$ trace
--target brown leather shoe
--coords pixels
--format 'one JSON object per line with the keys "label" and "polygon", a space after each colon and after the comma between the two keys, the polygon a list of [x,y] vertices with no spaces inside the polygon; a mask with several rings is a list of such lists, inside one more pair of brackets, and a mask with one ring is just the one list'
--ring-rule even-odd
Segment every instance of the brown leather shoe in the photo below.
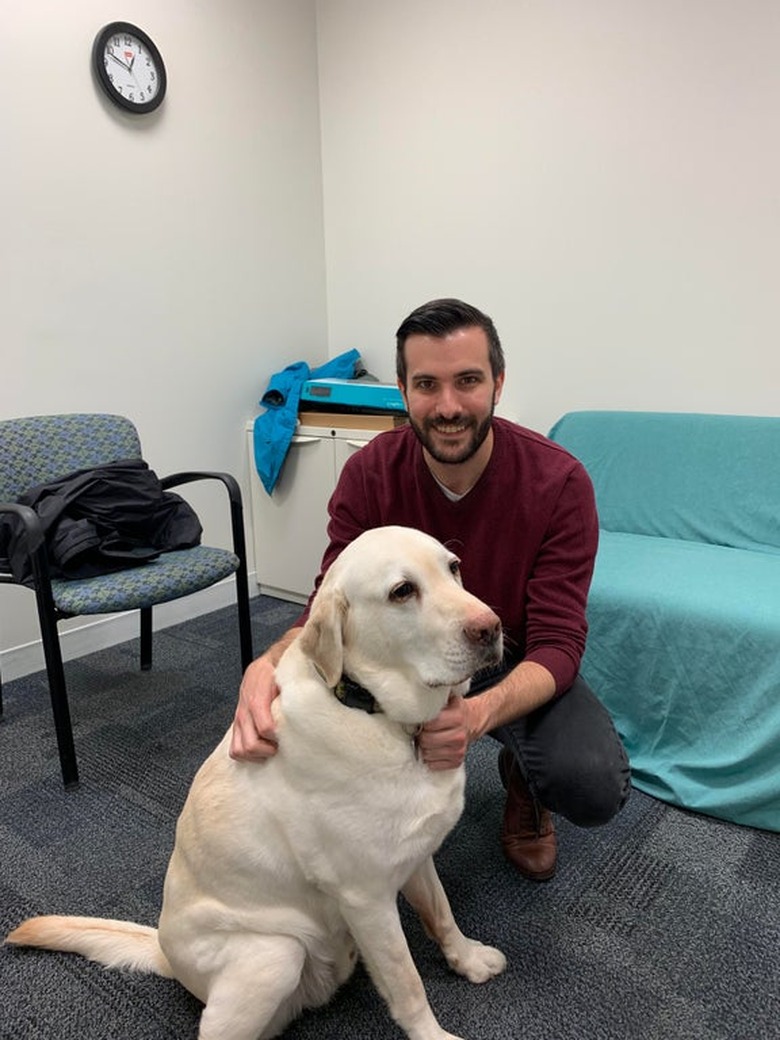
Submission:
{"label": "brown leather shoe", "polygon": [[531,794],[510,751],[504,747],[499,754],[499,769],[502,781],[508,792],[501,833],[501,841],[505,855],[521,874],[532,880],[547,880],[554,876],[556,867],[557,843],[551,815]]}

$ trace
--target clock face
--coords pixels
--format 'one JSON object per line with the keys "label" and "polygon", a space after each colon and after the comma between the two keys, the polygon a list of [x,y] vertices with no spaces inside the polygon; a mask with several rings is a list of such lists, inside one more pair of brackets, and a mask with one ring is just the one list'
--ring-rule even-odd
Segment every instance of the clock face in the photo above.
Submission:
{"label": "clock face", "polygon": [[93,64],[98,80],[109,98],[125,110],[136,113],[145,113],[155,110],[162,102],[166,88],[166,72],[160,52],[147,34],[129,23],[115,22],[104,27],[97,35],[93,48]]}

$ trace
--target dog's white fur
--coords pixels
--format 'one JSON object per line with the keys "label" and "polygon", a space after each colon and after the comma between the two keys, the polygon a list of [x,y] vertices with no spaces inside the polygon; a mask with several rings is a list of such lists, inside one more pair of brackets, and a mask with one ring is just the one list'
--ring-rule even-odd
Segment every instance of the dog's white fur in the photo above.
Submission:
{"label": "dog's white fur", "polygon": [[[301,1010],[322,1005],[351,974],[359,951],[394,1018],[411,1040],[459,1040],[437,1025],[400,925],[396,895],[402,890],[453,969],[473,982],[484,982],[506,967],[502,952],[465,937],[457,927],[431,857],[463,811],[464,769],[432,771],[418,759],[413,741],[416,728],[439,713],[452,691],[464,693],[473,672],[501,657],[500,625],[495,614],[461,587],[455,557],[432,538],[407,528],[391,527],[366,532],[345,549],[326,575],[304,630],[283,656],[276,673],[281,695],[275,701],[280,750],[263,764],[232,761],[226,736],[198,772],[178,823],[158,929],[115,921],[73,917],[34,917],[12,932],[7,942],[77,952],[102,963],[174,976],[204,1003],[199,1040],[262,1040],[278,1035]],[[332,691],[343,671],[372,692],[383,710],[373,715],[341,704]]]}

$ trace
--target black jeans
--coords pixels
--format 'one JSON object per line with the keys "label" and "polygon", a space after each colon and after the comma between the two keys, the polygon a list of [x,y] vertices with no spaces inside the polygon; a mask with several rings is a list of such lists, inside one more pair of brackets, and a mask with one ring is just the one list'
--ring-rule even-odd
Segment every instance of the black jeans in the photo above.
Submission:
{"label": "black jeans", "polygon": [[[548,809],[564,816],[577,826],[588,827],[605,824],[624,806],[630,793],[630,767],[627,756],[609,714],[582,677],[578,676],[570,689],[557,698],[524,717],[491,731],[490,735],[510,750],[516,760],[532,794]],[[478,693],[497,683],[507,673],[499,671],[482,678],[476,677],[469,695]]]}

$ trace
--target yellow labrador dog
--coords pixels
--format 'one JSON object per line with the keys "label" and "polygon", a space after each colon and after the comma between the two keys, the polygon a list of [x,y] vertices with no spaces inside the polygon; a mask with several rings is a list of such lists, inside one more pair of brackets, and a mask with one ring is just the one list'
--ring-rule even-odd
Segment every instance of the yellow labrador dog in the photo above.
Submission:
{"label": "yellow labrador dog", "polygon": [[359,952],[396,1022],[411,1040],[460,1040],[437,1024],[407,945],[398,915],[397,894],[402,890],[454,971],[479,984],[505,969],[503,953],[464,936],[457,927],[431,857],[463,811],[464,770],[430,771],[416,754],[415,735],[420,725],[437,715],[452,693],[464,693],[474,672],[501,659],[502,637],[497,615],[461,587],[457,558],[434,539],[408,528],[388,527],[366,532],[346,548],[326,574],[302,633],[285,653],[277,669],[278,754],[264,763],[236,762],[229,757],[227,735],[198,772],[179,820],[158,928],[102,919],[51,916],[29,919],[9,935],[7,942],[75,952],[102,963],[174,977],[204,1003],[199,1040],[264,1040],[279,1035],[301,1010],[323,1005],[352,972]]}

